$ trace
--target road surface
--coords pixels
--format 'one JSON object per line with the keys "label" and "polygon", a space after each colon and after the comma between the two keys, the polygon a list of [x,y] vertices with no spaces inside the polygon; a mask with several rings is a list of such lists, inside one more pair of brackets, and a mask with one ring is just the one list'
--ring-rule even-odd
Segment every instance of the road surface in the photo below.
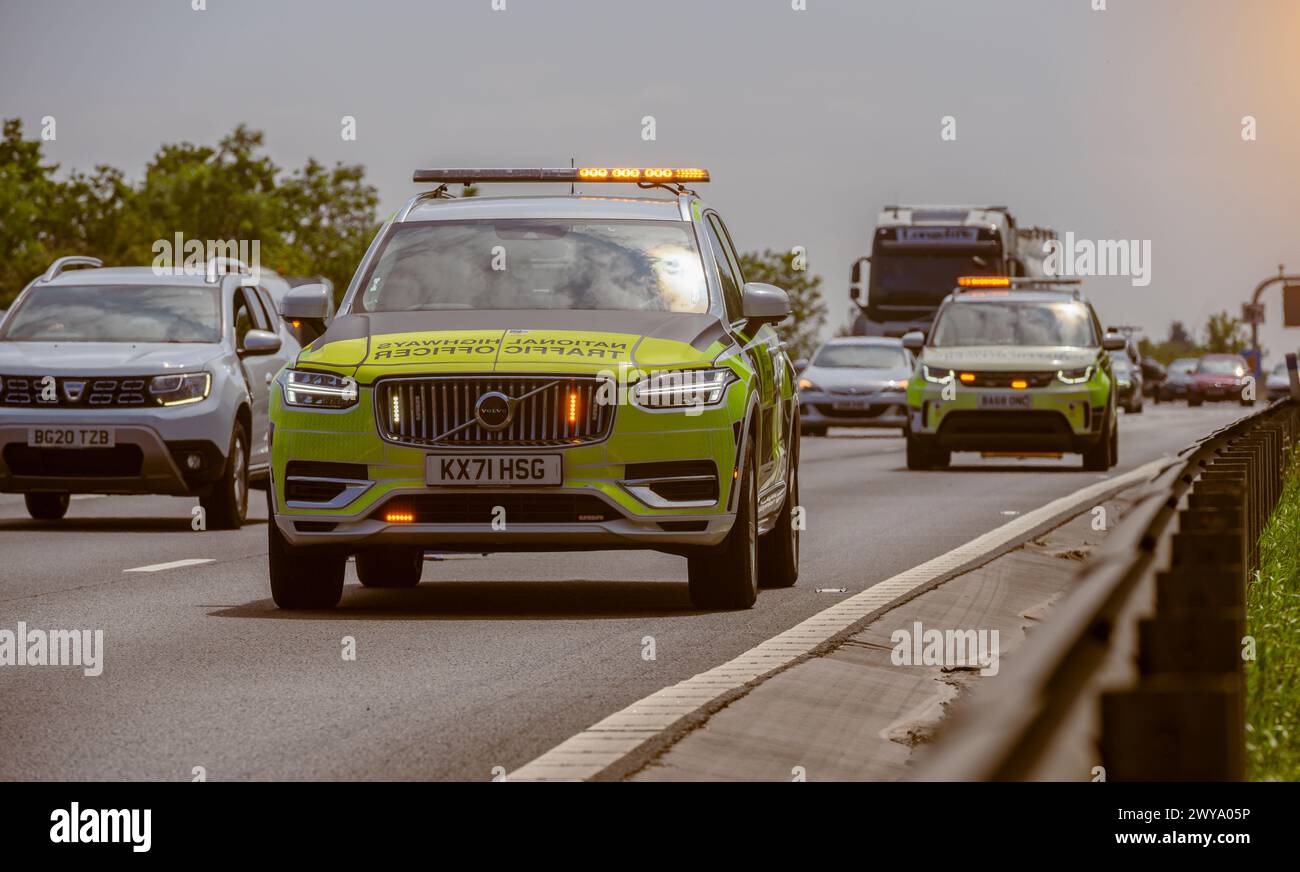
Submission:
{"label": "road surface", "polygon": [[[273,607],[266,582],[265,507],[258,499],[245,529],[197,532],[190,528],[192,499],[128,497],[76,498],[66,519],[52,523],[28,520],[20,496],[0,495],[0,628],[103,629],[104,672],[92,678],[71,667],[0,667],[0,779],[191,779],[197,766],[211,779],[492,779],[494,772],[511,771],[601,718],[667,685],[721,664],[844,597],[972,539],[1015,516],[1102,478],[1080,469],[1078,459],[1011,461],[957,454],[950,472],[907,472],[902,439],[888,432],[831,431],[830,437],[804,441],[800,488],[807,515],[801,581],[794,589],[762,592],[755,608],[745,612],[696,612],[687,601],[684,559],[651,553],[515,554],[427,561],[422,585],[405,591],[363,590],[350,569],[343,601],[333,612],[287,614]],[[1171,452],[1244,413],[1238,406],[1148,406],[1144,415],[1121,418],[1121,472]],[[187,560],[209,561],[149,571],[127,571]],[[355,639],[356,660],[343,659],[344,637]],[[642,656],[653,640],[654,660]]]}

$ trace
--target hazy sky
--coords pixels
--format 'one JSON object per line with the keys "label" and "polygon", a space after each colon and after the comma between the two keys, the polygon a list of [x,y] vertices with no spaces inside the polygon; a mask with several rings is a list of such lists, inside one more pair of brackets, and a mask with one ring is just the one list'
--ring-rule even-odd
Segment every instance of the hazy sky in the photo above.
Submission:
{"label": "hazy sky", "polygon": [[[891,202],[1006,204],[1026,223],[1046,224],[1083,238],[1150,239],[1153,251],[1152,282],[1143,289],[1124,279],[1091,279],[1086,285],[1105,322],[1138,323],[1160,338],[1172,317],[1200,326],[1212,311],[1238,309],[1254,284],[1285,262],[1300,274],[1300,0],[1107,0],[1105,12],[1085,0],[806,0],[806,11],[793,11],[791,0],[505,0],[505,11],[493,11],[493,0],[206,0],[207,11],[193,11],[190,0],[0,0],[0,117],[22,117],[30,136],[47,114],[57,119],[57,138],[45,151],[66,169],[108,162],[135,176],[162,142],[213,143],[241,121],[266,132],[270,154],[283,167],[297,167],[308,157],[364,163],[387,211],[416,191],[409,172],[419,165],[566,165],[571,155],[586,163],[705,166],[715,175],[701,193],[725,215],[741,248],[806,246],[837,325],[846,315],[849,265],[864,251],[878,209]],[[1274,354],[1300,345],[1300,329],[1281,329],[1280,293],[1271,292],[1264,342]],[[957,141],[940,139],[940,118],[955,116]],[[357,141],[342,141],[341,117],[356,117]],[[1244,115],[1257,118],[1257,141],[1242,141]],[[643,142],[641,119],[655,116],[657,140]]]}

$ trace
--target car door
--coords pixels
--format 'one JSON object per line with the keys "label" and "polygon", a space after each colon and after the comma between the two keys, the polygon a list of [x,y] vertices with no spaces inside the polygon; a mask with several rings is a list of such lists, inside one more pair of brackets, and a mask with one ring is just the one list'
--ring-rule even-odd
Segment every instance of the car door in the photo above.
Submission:
{"label": "car door", "polygon": [[751,334],[743,316],[742,308],[744,279],[735,250],[724,223],[716,212],[708,211],[705,215],[705,223],[715,258],[732,329],[741,340],[758,376],[759,384],[759,437],[756,454],[760,464],[759,474],[760,490],[783,479],[786,445],[782,435],[785,425],[778,378],[785,378],[785,367],[777,365],[782,354],[778,336],[773,328],[766,324]]}
{"label": "car door", "polygon": [[250,470],[269,464],[269,399],[271,382],[284,363],[283,336],[281,349],[275,353],[260,355],[242,355],[242,340],[248,329],[264,330],[282,336],[277,323],[271,320],[264,307],[256,287],[243,287],[238,296],[243,298],[248,328],[241,331],[238,307],[236,314],[237,339],[242,363],[252,398],[252,422],[253,432],[249,434],[250,449],[249,456]]}

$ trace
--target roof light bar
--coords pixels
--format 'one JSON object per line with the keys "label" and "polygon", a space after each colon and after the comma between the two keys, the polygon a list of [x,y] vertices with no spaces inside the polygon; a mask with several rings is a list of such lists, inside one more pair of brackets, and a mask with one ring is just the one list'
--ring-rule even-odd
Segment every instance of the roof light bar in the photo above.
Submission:
{"label": "roof light bar", "polygon": [[958,278],[958,287],[971,288],[1006,288],[1011,286],[1011,278],[1006,276],[962,276]]}
{"label": "roof light bar", "polygon": [[698,168],[647,167],[562,167],[558,168],[440,168],[418,169],[414,171],[413,181],[419,183],[464,184],[511,182],[531,183],[546,182],[660,183],[706,182],[710,180],[709,171]]}

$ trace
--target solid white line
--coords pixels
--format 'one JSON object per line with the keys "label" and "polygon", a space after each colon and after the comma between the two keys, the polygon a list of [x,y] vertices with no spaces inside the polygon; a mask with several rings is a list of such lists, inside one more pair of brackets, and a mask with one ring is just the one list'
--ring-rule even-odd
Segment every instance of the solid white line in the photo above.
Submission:
{"label": "solid white line", "polygon": [[125,572],[154,572],[214,562],[214,559],[208,558],[189,558],[163,563],[127,569],[123,570]]}
{"label": "solid white line", "polygon": [[772,675],[811,655],[820,647],[855,630],[902,603],[954,577],[987,562],[1129,487],[1151,480],[1174,461],[1162,457],[1124,474],[1095,483],[1015,518],[957,548],[885,580],[839,602],[722,665],[661,690],[609,716],[507,775],[509,781],[545,781],[586,780],[596,777],[627,756],[661,741],[687,718],[705,716]]}

